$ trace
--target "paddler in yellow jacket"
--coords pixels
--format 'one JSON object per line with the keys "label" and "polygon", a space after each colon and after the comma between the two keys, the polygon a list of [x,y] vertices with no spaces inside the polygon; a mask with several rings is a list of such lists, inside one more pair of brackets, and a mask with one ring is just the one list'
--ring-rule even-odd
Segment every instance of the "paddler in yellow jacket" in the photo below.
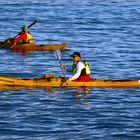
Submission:
{"label": "paddler in yellow jacket", "polygon": [[35,40],[34,42],[32,35],[28,30],[28,26],[23,26],[22,28],[22,32],[20,32],[20,35],[16,38],[15,38],[13,42],[15,43],[10,47],[13,48],[17,43],[24,44],[35,44]]}
{"label": "paddler in yellow jacket", "polygon": [[[79,52],[75,52],[71,55],[70,55],[73,59],[72,71],[73,75],[74,76],[72,76],[67,80],[74,81],[72,80],[77,81],[84,81],[84,82],[93,80],[94,79],[90,78],[90,70],[88,62],[81,59],[81,54]],[[65,64],[61,64],[60,66],[62,69],[66,69],[64,65]]]}

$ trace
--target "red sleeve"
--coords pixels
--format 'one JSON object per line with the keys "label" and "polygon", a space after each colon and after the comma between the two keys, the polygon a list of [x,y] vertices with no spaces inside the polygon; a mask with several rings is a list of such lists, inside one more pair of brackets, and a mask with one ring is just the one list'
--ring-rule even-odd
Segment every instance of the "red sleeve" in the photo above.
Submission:
{"label": "red sleeve", "polygon": [[25,33],[21,35],[15,39],[16,42],[25,41],[26,42],[27,37],[26,33]]}

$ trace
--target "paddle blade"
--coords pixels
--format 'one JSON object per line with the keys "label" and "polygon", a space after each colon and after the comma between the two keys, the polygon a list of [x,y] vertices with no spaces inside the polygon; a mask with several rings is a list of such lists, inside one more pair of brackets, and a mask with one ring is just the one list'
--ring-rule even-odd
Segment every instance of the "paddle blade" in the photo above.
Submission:
{"label": "paddle blade", "polygon": [[56,49],[55,51],[54,49],[54,54],[56,58],[56,59],[61,60],[61,53],[60,49]]}
{"label": "paddle blade", "polygon": [[[55,51],[54,49],[54,54],[57,60],[58,58],[60,65],[62,64],[61,61],[61,53],[60,49],[56,49]],[[63,68],[62,70],[65,80],[65,81],[67,85],[66,79],[65,72]]]}

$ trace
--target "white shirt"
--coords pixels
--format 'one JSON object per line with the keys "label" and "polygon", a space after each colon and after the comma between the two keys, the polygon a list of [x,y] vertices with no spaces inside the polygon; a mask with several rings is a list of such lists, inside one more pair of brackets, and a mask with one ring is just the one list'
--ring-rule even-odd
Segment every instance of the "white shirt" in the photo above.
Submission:
{"label": "white shirt", "polygon": [[84,63],[79,61],[76,65],[76,72],[73,76],[69,78],[70,82],[72,80],[76,80],[78,77],[79,79],[79,77],[81,73],[82,69],[86,68],[85,67]]}

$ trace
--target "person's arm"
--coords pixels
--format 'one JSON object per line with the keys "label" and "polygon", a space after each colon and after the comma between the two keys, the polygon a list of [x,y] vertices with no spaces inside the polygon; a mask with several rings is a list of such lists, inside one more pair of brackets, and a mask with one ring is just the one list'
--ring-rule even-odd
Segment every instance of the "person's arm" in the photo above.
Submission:
{"label": "person's arm", "polygon": [[17,43],[14,39],[12,46],[9,48],[13,48]]}
{"label": "person's arm", "polygon": [[19,42],[23,40],[24,41],[26,41],[27,37],[25,33],[19,36],[20,37],[15,38],[15,42],[19,43]]}
{"label": "person's arm", "polygon": [[17,43],[21,43],[19,42],[23,39],[23,35],[21,35],[19,36],[13,40],[12,45],[10,48],[13,48]]}
{"label": "person's arm", "polygon": [[78,78],[79,78],[80,75],[83,68],[84,70],[85,66],[82,62],[78,62],[78,64],[76,66],[76,74],[75,74],[71,77],[69,79],[70,81],[75,80]]}

